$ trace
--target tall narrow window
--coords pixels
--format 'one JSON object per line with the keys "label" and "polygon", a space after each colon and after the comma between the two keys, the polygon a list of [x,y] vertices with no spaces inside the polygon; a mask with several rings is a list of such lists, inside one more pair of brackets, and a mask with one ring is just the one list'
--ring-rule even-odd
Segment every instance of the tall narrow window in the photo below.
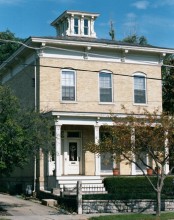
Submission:
{"label": "tall narrow window", "polygon": [[84,35],[88,35],[89,31],[88,28],[89,30],[88,19],[84,19]]}
{"label": "tall narrow window", "polygon": [[74,34],[79,34],[79,19],[78,18],[74,18]]}
{"label": "tall narrow window", "polygon": [[100,102],[112,102],[112,80],[111,73],[103,72],[102,71],[99,75],[99,82],[100,98]]}
{"label": "tall narrow window", "polygon": [[75,101],[75,72],[71,70],[63,70],[62,73],[61,83],[62,89],[62,100]]}
{"label": "tall narrow window", "polygon": [[138,74],[134,75],[134,103],[141,104],[145,104],[146,102],[146,78],[144,74]]}

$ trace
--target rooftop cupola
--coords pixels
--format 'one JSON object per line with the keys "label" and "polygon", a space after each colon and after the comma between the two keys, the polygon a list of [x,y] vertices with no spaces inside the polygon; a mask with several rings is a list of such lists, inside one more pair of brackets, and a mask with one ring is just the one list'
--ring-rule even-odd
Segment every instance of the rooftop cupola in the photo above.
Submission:
{"label": "rooftop cupola", "polygon": [[94,28],[94,22],[99,15],[98,13],[92,13],[76,11],[65,11],[65,12],[52,22],[51,25],[55,27],[57,32],[57,36],[70,36],[85,37],[96,38],[96,34]]}

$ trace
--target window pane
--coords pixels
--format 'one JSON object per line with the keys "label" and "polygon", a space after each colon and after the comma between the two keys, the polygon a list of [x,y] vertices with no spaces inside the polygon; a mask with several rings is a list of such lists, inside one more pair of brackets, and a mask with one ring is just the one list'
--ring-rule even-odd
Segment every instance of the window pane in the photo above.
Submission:
{"label": "window pane", "polygon": [[62,100],[67,100],[74,101],[75,99],[75,73],[71,71],[63,71],[62,74]]}
{"label": "window pane", "polygon": [[69,161],[77,161],[77,143],[75,142],[70,142],[69,145]]}
{"label": "window pane", "polygon": [[88,35],[88,19],[84,19],[84,35]]}
{"label": "window pane", "polygon": [[137,76],[135,77],[134,78],[134,83],[135,89],[145,89],[145,77],[139,76],[140,77]]}
{"label": "window pane", "polygon": [[146,90],[145,81],[145,77],[143,76],[134,76],[134,102],[137,103],[146,103]]}
{"label": "window pane", "polygon": [[79,30],[78,23],[79,19],[77,18],[75,18],[74,21],[74,34],[78,34]]}
{"label": "window pane", "polygon": [[146,103],[145,94],[145,89],[144,91],[142,90],[136,90],[134,91],[135,95],[135,103]]}
{"label": "window pane", "polygon": [[100,91],[100,101],[103,102],[112,102],[112,97],[111,93],[112,93],[111,89],[106,89],[108,88],[104,89],[106,88],[101,88]]}
{"label": "window pane", "polygon": [[100,102],[112,102],[112,90],[111,75],[110,73],[100,73],[99,77],[100,77]]}
{"label": "window pane", "polygon": [[110,153],[103,153],[99,156],[101,156],[101,161],[100,159],[101,163],[101,170],[104,171],[111,171],[113,169],[113,165],[112,154]]}

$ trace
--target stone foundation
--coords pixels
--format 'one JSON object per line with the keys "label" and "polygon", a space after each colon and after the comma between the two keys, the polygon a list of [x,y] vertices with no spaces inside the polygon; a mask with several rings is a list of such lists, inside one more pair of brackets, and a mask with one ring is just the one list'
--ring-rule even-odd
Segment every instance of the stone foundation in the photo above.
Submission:
{"label": "stone foundation", "polygon": [[[96,213],[133,213],[148,212],[152,212],[156,210],[156,201],[150,200],[83,200],[82,206],[83,212],[83,214]],[[166,201],[162,201],[161,208],[162,211],[169,211],[174,210],[174,200],[164,200]]]}

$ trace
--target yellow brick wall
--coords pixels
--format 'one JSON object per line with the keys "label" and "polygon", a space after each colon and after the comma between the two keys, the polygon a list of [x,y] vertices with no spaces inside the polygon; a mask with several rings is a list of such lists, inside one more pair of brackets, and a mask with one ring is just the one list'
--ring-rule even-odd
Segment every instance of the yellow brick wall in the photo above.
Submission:
{"label": "yellow brick wall", "polygon": [[[155,78],[160,78],[160,66],[153,66],[133,64],[119,63],[113,63],[96,61],[82,60],[84,61],[76,60],[70,60],[41,58],[41,65],[48,65],[56,67],[70,67],[76,69],[82,69],[96,71],[98,72],[85,71],[76,70],[77,90],[77,99],[75,103],[71,103],[61,102],[61,81],[60,83],[61,70],[58,68],[49,68],[41,67],[40,84],[40,108],[46,110],[72,111],[93,112],[123,112],[120,105],[124,105],[129,111],[133,111],[137,114],[139,110],[139,106],[133,104],[133,78],[131,77],[116,75],[113,76],[113,92],[114,100],[113,104],[99,104],[99,94],[98,73],[101,70],[106,69],[116,74],[125,74],[131,76],[136,72],[142,72],[148,75],[146,77]],[[158,107],[161,111],[162,106],[162,102],[161,97],[162,93],[161,88],[161,80],[155,80],[147,79],[147,97],[148,103],[141,108],[146,108],[151,111]]]}
{"label": "yellow brick wall", "polygon": [[20,101],[25,107],[28,106],[32,108],[34,108],[34,98],[35,94],[34,81],[33,82],[34,76],[34,66],[29,66],[25,68],[24,69],[14,76],[13,76],[11,80],[9,80],[6,84],[10,86],[10,87],[14,92],[16,96],[20,99]]}

